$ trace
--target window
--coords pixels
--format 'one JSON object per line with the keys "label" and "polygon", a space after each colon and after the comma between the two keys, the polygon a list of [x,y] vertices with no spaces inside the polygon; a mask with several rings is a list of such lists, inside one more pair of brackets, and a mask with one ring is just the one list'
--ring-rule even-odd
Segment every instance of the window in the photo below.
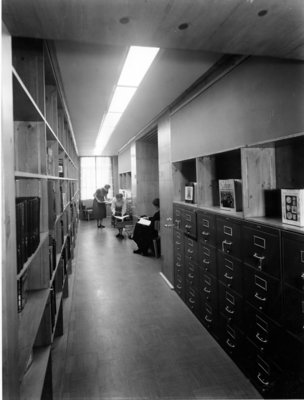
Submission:
{"label": "window", "polygon": [[109,198],[113,197],[113,179],[112,162],[111,157],[80,157],[80,184],[81,200],[92,199],[95,192],[97,188],[100,188],[107,184],[111,185],[108,196]]}

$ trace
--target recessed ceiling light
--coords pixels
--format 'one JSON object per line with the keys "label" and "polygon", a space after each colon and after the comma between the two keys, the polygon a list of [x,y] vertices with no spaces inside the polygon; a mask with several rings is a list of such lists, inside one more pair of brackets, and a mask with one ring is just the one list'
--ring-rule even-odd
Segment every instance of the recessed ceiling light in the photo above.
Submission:
{"label": "recessed ceiling light", "polygon": [[265,10],[261,10],[258,12],[258,16],[262,17],[266,15],[268,12],[268,10],[263,9]]}
{"label": "recessed ceiling light", "polygon": [[189,26],[189,24],[187,23],[183,23],[179,25],[178,28],[180,30],[186,30]]}
{"label": "recessed ceiling light", "polygon": [[124,17],[120,18],[119,22],[122,24],[128,24],[130,22],[130,18],[128,17]]}

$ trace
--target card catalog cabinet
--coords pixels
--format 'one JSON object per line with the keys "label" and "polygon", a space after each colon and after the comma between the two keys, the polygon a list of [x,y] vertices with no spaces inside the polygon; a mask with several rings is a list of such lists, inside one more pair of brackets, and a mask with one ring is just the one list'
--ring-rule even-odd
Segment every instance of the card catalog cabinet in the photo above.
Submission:
{"label": "card catalog cabinet", "polygon": [[242,217],[187,205],[177,201],[174,205],[175,227],[174,236],[175,290],[209,332],[219,343],[265,398],[303,398],[304,393],[304,230],[279,224],[258,223]]}

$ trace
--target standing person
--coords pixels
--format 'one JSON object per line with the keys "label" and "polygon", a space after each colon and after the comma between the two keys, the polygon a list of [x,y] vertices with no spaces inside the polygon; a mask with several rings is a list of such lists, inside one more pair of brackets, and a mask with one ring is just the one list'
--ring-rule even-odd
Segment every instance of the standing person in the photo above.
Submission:
{"label": "standing person", "polygon": [[106,226],[102,225],[102,221],[106,216],[106,204],[108,192],[111,186],[107,184],[103,188],[97,189],[93,196],[94,197],[93,204],[93,212],[94,216],[97,221],[97,228],[106,228],[104,227]]}
{"label": "standing person", "polygon": [[136,223],[133,234],[132,239],[137,243],[138,249],[132,252],[136,254],[141,254],[147,257],[149,248],[153,249],[153,239],[158,236],[158,232],[155,228],[155,221],[160,221],[160,213],[159,209],[160,205],[158,197],[151,202],[155,208],[155,212],[152,217],[144,218],[151,222],[149,225],[144,225],[139,222]]}
{"label": "standing person", "polygon": [[123,197],[122,193],[118,193],[113,199],[111,205],[112,218],[114,219],[115,223],[115,225],[118,229],[118,233],[115,237],[121,238],[125,237],[122,235],[123,225],[124,227],[123,219],[115,217],[123,217],[126,213],[126,202]]}

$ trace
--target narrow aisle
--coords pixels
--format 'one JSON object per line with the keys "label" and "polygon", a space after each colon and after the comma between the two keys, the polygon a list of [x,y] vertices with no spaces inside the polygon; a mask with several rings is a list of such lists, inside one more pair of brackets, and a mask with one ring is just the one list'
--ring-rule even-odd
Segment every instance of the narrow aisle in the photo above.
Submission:
{"label": "narrow aisle", "polygon": [[97,229],[94,221],[81,221],[78,233],[78,244],[74,283],[67,338],[67,351],[64,372],[62,379],[62,399],[141,399],[181,399],[186,400],[220,398],[261,398],[253,387],[192,314],[174,291],[170,289],[160,275],[160,263],[158,259],[133,254],[135,244],[129,239],[120,240],[115,237],[117,232],[107,224],[106,229]]}

